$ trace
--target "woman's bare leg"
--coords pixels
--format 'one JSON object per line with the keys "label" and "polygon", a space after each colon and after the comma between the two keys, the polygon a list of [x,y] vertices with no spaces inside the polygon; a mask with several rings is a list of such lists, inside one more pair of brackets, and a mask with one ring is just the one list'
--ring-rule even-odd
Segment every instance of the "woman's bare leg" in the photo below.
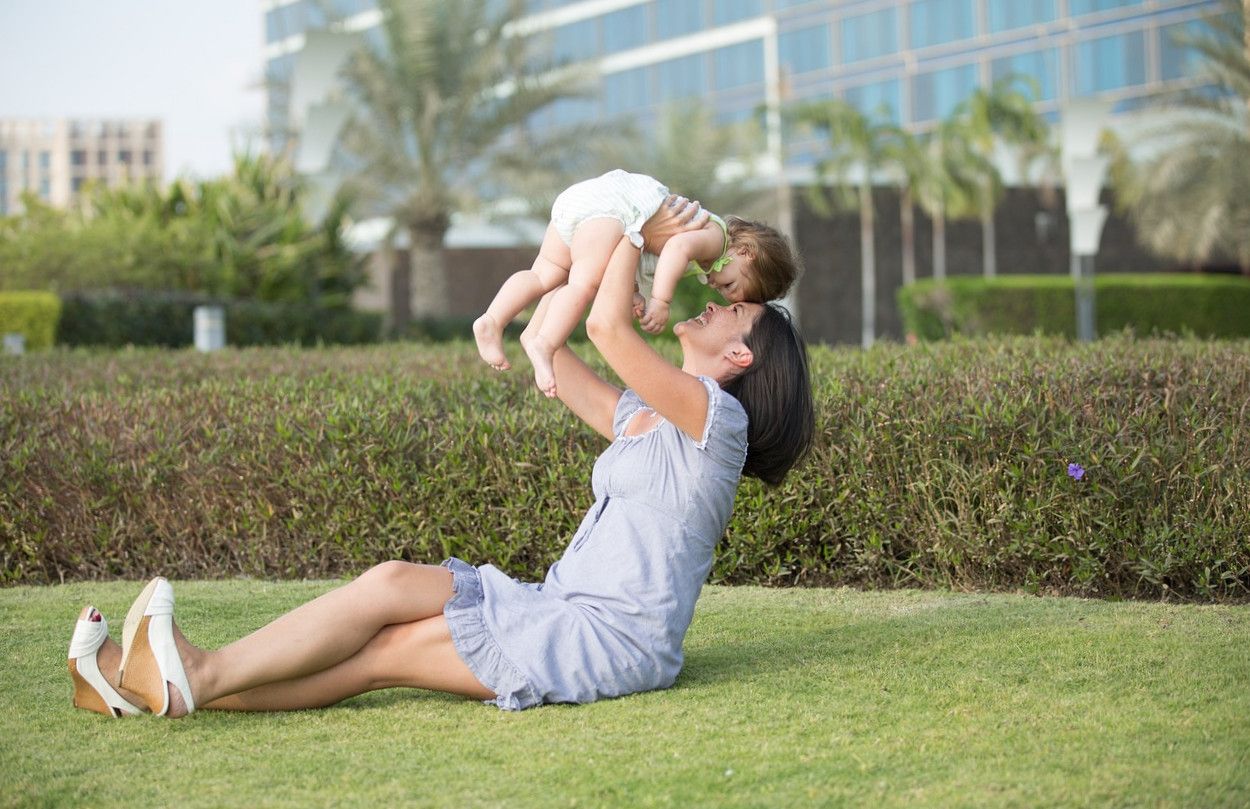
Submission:
{"label": "woman's bare leg", "polygon": [[587,308],[593,300],[604,271],[623,234],[623,225],[616,219],[600,217],[587,220],[578,226],[571,245],[572,263],[566,284],[556,290],[538,332],[523,345],[534,368],[536,385],[548,398],[557,395],[552,359],[556,350],[565,343],[584,315]]}
{"label": "woman's bare leg", "polygon": [[473,329],[480,356],[496,370],[508,370],[510,365],[503,351],[503,329],[526,307],[567,280],[572,260],[569,246],[565,244],[553,226],[549,224],[538,255],[530,269],[515,273],[505,281],[484,314],[474,322]]}
{"label": "woman's bare leg", "polygon": [[203,706],[211,710],[274,711],[324,707],[365,692],[390,687],[412,687],[430,689],[482,699],[494,698],[495,694],[478,680],[457,654],[445,618],[441,615],[417,621],[386,626],[353,656],[325,670],[292,680],[271,683],[217,699]]}
{"label": "woman's bare leg", "polygon": [[[187,677],[197,704],[206,704],[226,695],[235,694],[269,683],[300,678],[328,669],[354,656],[389,624],[405,624],[441,615],[444,603],[453,595],[451,572],[442,567],[394,561],[377,565],[353,581],[299,607],[240,640],[215,651],[200,650],[188,643],[174,627]],[[181,704],[180,695],[171,687],[171,697]]]}

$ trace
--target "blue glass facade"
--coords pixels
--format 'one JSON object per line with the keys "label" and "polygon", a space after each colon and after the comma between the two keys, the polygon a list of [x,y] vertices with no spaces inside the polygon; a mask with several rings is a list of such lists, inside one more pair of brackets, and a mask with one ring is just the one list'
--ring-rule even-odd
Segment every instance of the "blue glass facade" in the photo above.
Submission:
{"label": "blue glass facade", "polygon": [[895,8],[885,8],[875,12],[847,17],[841,22],[841,44],[842,62],[845,64],[895,53],[898,49],[898,15]]}
{"label": "blue glass facade", "polygon": [[832,64],[831,39],[830,24],[823,24],[781,32],[778,37],[779,57],[782,68],[791,74],[803,73],[829,68]]}
{"label": "blue glass facade", "polygon": [[[600,67],[599,94],[593,98],[562,101],[534,119],[541,126],[557,126],[615,117],[650,119],[665,103],[699,100],[710,105],[719,121],[749,119],[767,96],[801,100],[825,97],[842,98],[868,112],[882,111],[900,124],[919,129],[930,127],[981,86],[1014,75],[1035,94],[1040,113],[1053,117],[1068,98],[1093,94],[1107,97],[1125,109],[1180,83],[1196,81],[1199,63],[1191,50],[1176,41],[1176,34],[1201,30],[1203,17],[1218,12],[1218,0],[676,0],[624,0],[610,4],[588,0],[533,0],[528,4],[556,61]],[[375,9],[375,0],[297,0],[265,11],[266,39],[271,43],[267,77],[275,83],[270,105],[271,124],[288,118],[281,84],[289,76],[298,34],[332,17],[347,18]],[[769,88],[769,76],[777,76],[781,85]],[[364,33],[380,41],[378,27]]]}
{"label": "blue glass facade", "polygon": [[976,33],[974,0],[913,0],[909,6],[910,46],[917,49],[970,38]]}

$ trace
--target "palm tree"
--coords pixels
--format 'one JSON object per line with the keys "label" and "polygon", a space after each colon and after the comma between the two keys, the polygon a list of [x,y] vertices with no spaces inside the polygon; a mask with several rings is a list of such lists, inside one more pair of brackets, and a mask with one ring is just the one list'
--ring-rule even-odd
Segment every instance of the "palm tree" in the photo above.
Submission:
{"label": "palm tree", "polygon": [[1159,254],[1197,265],[1221,254],[1235,258],[1243,274],[1250,275],[1250,25],[1250,0],[1225,0],[1226,13],[1210,19],[1211,34],[1184,39],[1202,55],[1205,83],[1216,87],[1216,92],[1190,92],[1173,105],[1180,113],[1166,127],[1147,134],[1146,141],[1160,148],[1156,156],[1135,167],[1121,153],[1110,176],[1119,206],[1128,211],[1144,244]]}
{"label": "palm tree", "polygon": [[997,275],[996,241],[994,213],[1002,197],[1002,178],[993,161],[999,143],[1021,148],[1023,155],[1030,155],[1047,143],[1047,126],[1034,108],[1032,95],[1019,89],[1020,78],[1011,76],[997,82],[988,89],[979,88],[955,110],[953,117],[971,152],[970,157],[981,158],[966,164],[974,172],[967,177],[975,184],[974,204],[982,224],[983,246],[983,271],[986,278]]}
{"label": "palm tree", "polygon": [[921,140],[903,128],[897,126],[892,128],[886,144],[888,159],[893,166],[894,172],[900,191],[900,219],[902,262],[902,280],[904,287],[916,281],[916,263],[914,210],[917,200],[917,189],[927,181],[926,174],[932,170],[924,145]]}
{"label": "palm tree", "polygon": [[[345,72],[360,111],[346,131],[341,144],[358,165],[351,188],[364,204],[389,213],[410,238],[413,314],[419,317],[443,315],[448,299],[441,249],[453,212],[472,206],[479,198],[479,190],[506,175],[491,168],[511,152],[514,173],[518,154],[534,154],[523,142],[527,120],[548,105],[575,92],[570,75],[537,69],[532,44],[509,27],[525,11],[522,0],[456,0],[380,0],[386,49],[362,49]],[[401,322],[407,313],[400,310],[395,314]]]}
{"label": "palm tree", "polygon": [[984,175],[989,169],[982,158],[968,148],[967,142],[955,121],[948,120],[941,123],[920,141],[919,145],[923,153],[923,163],[914,183],[913,192],[916,201],[932,221],[933,266],[932,275],[935,280],[944,280],[947,275],[945,225],[948,219],[962,219],[977,215],[976,192],[978,187],[974,178]]}
{"label": "palm tree", "polygon": [[827,216],[835,210],[857,207],[860,215],[861,247],[862,326],[861,343],[867,349],[875,340],[875,273],[874,210],[872,194],[873,175],[890,161],[889,141],[896,128],[882,116],[868,116],[849,103],[837,99],[799,104],[785,113],[794,122],[811,128],[828,138],[830,152],[815,165],[817,182],[807,188],[807,198],[814,211]]}

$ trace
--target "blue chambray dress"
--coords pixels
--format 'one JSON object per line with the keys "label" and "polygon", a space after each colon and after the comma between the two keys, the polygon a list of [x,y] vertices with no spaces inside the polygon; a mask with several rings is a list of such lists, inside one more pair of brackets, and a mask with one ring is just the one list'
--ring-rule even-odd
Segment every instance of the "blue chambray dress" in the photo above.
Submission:
{"label": "blue chambray dress", "polygon": [[493,702],[502,709],[519,710],[543,703],[578,703],[671,686],[683,664],[682,642],[692,618],[696,600],[712,565],[713,551],[728,522],[746,454],[748,418],[741,405],[708,377],[699,377],[709,391],[704,440],[696,441],[666,420],[637,437],[623,434],[631,418],[645,405],[631,389],[622,394],[614,414],[614,441],[595,462],[591,484],[596,499],[559,561],[552,566],[542,584],[518,582],[489,564],[476,568],[454,557],[442,563],[453,572],[455,593],[443,608],[456,650],[478,679],[498,695]]}

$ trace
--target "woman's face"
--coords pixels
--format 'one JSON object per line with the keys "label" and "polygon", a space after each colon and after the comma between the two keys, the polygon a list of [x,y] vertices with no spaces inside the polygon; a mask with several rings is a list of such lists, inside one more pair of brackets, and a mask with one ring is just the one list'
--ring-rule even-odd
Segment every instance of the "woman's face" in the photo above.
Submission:
{"label": "woman's face", "polygon": [[763,304],[742,302],[724,306],[709,302],[703,312],[694,318],[679,322],[674,327],[674,332],[678,337],[686,353],[695,350],[705,352],[710,355],[720,355],[726,347],[736,342],[741,342],[750,332],[763,309]]}

